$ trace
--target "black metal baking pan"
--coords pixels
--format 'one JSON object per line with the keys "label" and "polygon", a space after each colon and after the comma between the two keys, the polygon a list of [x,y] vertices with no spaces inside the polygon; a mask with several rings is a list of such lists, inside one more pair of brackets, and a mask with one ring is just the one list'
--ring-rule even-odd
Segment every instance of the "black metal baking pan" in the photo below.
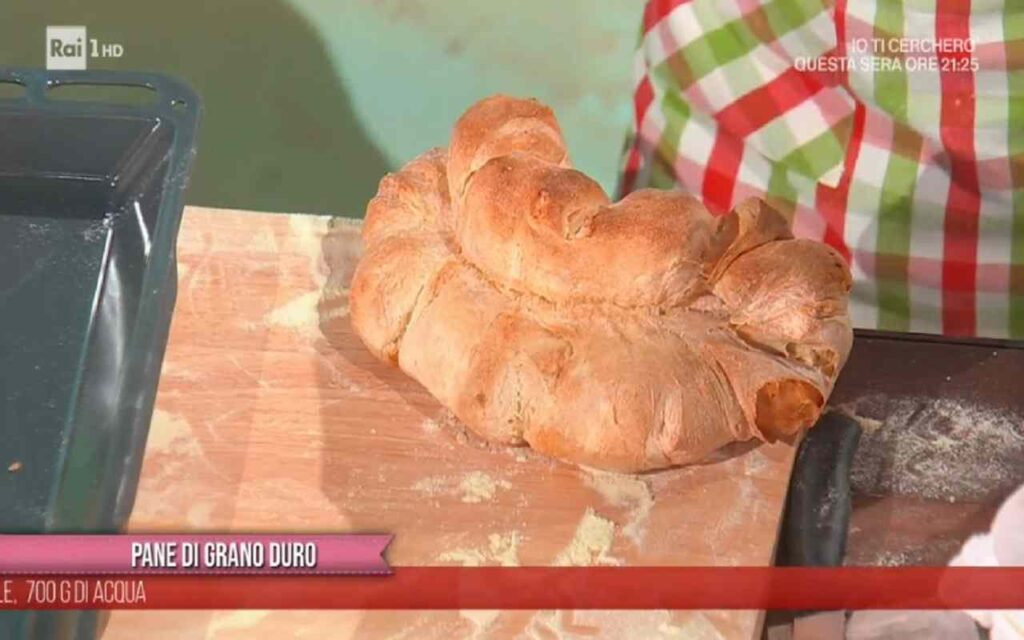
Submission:
{"label": "black metal baking pan", "polygon": [[[830,399],[831,409],[801,443],[791,481],[777,562],[794,565],[881,564],[944,564],[969,534],[985,530],[996,508],[1024,479],[1024,399],[1019,382],[1024,376],[1024,343],[1019,341],[856,330],[853,350]],[[853,549],[847,548],[847,531],[852,531]]]}
{"label": "black metal baking pan", "polygon": [[[0,533],[51,532],[114,532],[122,529],[132,508],[176,295],[176,241],[183,205],[183,195],[193,158],[200,105],[198,96],[183,82],[161,75],[102,71],[49,72],[40,70],[0,68],[0,83],[21,90],[21,95],[0,98]],[[95,616],[19,616],[0,616],[0,638],[85,638]],[[112,93],[120,86],[152,93],[152,100],[140,104],[59,97],[70,87],[95,86]]]}

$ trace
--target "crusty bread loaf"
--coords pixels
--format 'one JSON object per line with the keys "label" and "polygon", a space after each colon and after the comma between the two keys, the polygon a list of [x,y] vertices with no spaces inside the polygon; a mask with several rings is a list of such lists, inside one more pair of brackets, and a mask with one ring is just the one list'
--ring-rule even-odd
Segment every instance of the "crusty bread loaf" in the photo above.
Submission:
{"label": "crusty bread loaf", "polygon": [[499,443],[526,444],[547,455],[598,468],[632,472],[700,461],[727,443],[751,439],[771,440],[813,425],[851,348],[852,334],[846,309],[851,277],[841,256],[822,243],[793,238],[785,220],[761,201],[749,200],[717,219],[694,198],[678,192],[644,190],[613,205],[598,184],[569,166],[565,145],[552,111],[535,101],[496,96],[473,105],[456,124],[449,149],[429,151],[383,181],[368,209],[363,231],[365,252],[352,281],[350,301],[352,325],[370,350],[415,378],[480,436]]}

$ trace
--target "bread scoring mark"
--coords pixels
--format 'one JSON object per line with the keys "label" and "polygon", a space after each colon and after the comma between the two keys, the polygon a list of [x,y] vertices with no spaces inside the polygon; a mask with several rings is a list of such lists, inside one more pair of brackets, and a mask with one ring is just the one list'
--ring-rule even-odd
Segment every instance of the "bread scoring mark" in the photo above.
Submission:
{"label": "bread scoring mark", "polygon": [[[574,312],[579,309],[579,315],[590,315],[604,311],[634,312],[638,311],[659,315],[663,315],[672,310],[686,310],[705,311],[697,305],[701,299],[714,294],[709,280],[696,280],[684,294],[680,295],[672,302],[661,300],[649,303],[624,303],[605,298],[585,295],[575,292],[569,297],[559,300],[525,288],[516,287],[469,259],[460,248],[457,237],[446,237],[445,244],[453,258],[467,268],[472,270],[495,290],[517,301],[528,301],[560,311]],[[598,209],[591,211],[582,209],[573,211],[571,215],[585,219],[570,221],[572,225],[580,225],[574,232],[571,240],[585,238],[590,234],[602,211]],[[701,262],[678,255],[667,267],[666,272],[677,271],[684,267],[699,267]],[[518,239],[514,243],[522,254]]]}
{"label": "bread scoring mark", "polygon": [[746,318],[739,321],[729,321],[726,325],[736,338],[752,349],[763,352],[771,356],[787,356],[787,348],[790,344],[780,340],[772,341],[759,339],[755,333],[757,329],[752,329],[747,322]]}
{"label": "bread scoring mark", "polygon": [[[440,289],[454,274],[455,263],[451,260],[446,260],[440,264],[437,270],[419,289],[414,298],[413,304],[408,313],[404,315],[397,334],[389,344],[393,345],[396,361],[401,349],[401,344],[410,325],[423,309],[427,307],[437,296]],[[423,294],[429,294],[426,298]]]}

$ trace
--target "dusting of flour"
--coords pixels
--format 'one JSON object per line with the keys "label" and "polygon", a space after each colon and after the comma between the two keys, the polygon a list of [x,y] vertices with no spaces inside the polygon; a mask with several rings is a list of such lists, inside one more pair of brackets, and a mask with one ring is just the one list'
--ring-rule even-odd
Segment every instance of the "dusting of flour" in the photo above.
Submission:
{"label": "dusting of flour", "polygon": [[265,322],[270,325],[291,329],[296,331],[311,330],[318,330],[319,324],[319,317],[317,309],[320,296],[319,292],[313,291],[298,296],[281,306],[271,311],[265,318]]}
{"label": "dusting of flour", "polygon": [[640,476],[614,473],[584,467],[584,479],[587,485],[596,490],[606,502],[617,507],[628,509],[629,520],[622,528],[622,533],[639,548],[643,544],[647,521],[654,503],[654,498],[648,482]]}
{"label": "dusting of flour", "polygon": [[462,494],[461,501],[468,503],[477,503],[487,501],[493,498],[498,488],[509,489],[511,487],[510,483],[504,480],[495,480],[490,476],[482,472],[472,472],[465,475],[459,483],[459,489]]}
{"label": "dusting of flour", "polygon": [[721,640],[723,636],[703,612],[691,611],[674,613],[666,610],[638,611],[608,610],[544,610],[532,615],[524,634],[516,637],[534,640],[619,640],[625,638],[633,638],[647,640]]}
{"label": "dusting of flour", "polygon": [[615,523],[596,514],[592,508],[588,508],[579,522],[572,540],[556,557],[554,561],[554,566],[581,566],[604,565],[616,565],[620,562],[609,555],[615,534]]}
{"label": "dusting of flour", "polygon": [[459,616],[468,621],[473,628],[471,640],[481,640],[488,637],[487,631],[494,623],[500,615],[500,610],[459,610]]}
{"label": "dusting of flour", "polygon": [[438,561],[458,563],[462,566],[472,567],[492,565],[511,567],[519,566],[518,550],[521,538],[517,530],[505,534],[493,533],[489,534],[487,545],[475,548],[460,548],[447,551],[438,556]]}
{"label": "dusting of flour", "polygon": [[193,450],[198,448],[189,422],[180,416],[156,408],[153,414],[147,442],[147,451],[170,452],[179,452],[184,447]]}
{"label": "dusting of flour", "polygon": [[979,407],[949,399],[891,398],[881,397],[864,398],[849,410],[860,422],[871,424],[862,434],[851,474],[854,491],[866,495],[892,494],[932,500],[984,502],[998,498],[1024,482],[1024,466],[1019,463],[1024,455],[1024,419],[1006,412]]}
{"label": "dusting of flour", "polygon": [[480,503],[492,500],[499,489],[509,490],[512,486],[507,480],[497,479],[483,472],[475,471],[466,473],[459,478],[436,476],[422,478],[412,485],[412,489],[431,495],[436,495],[448,493],[459,495],[462,502],[467,503]]}

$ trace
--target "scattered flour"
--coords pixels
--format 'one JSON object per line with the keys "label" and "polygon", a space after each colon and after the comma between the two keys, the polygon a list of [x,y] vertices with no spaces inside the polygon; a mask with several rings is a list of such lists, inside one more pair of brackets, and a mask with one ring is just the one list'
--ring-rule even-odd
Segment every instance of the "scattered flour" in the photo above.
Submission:
{"label": "scattered flour", "polygon": [[319,317],[321,322],[348,316],[350,307],[349,302],[349,296],[350,290],[347,288],[333,287],[329,286],[324,288],[323,295],[323,303],[319,308]]}
{"label": "scattered flour", "polygon": [[[622,638],[634,638],[648,640],[719,640],[722,636],[710,620],[699,611],[691,611],[675,613],[665,610],[637,611],[605,610],[577,610],[562,612],[562,616],[568,618],[568,629],[563,629],[561,636],[565,640],[585,637],[589,639],[604,640],[618,640]],[[580,633],[573,633],[571,629],[586,629]]]}
{"label": "scattered flour", "polygon": [[318,305],[320,296],[318,291],[312,291],[300,295],[283,305],[270,312],[265,318],[266,324],[282,327],[298,331],[319,330],[319,322]]}
{"label": "scattered flour", "polygon": [[443,407],[434,417],[425,419],[421,424],[423,431],[429,434],[441,434],[460,445],[464,445],[469,443],[482,448],[491,448],[491,444],[484,440],[470,435],[452,411]]}
{"label": "scattered flour", "polygon": [[443,553],[438,556],[438,560],[444,562],[456,562],[463,566],[470,567],[493,565],[508,567],[520,566],[518,555],[518,549],[521,538],[517,530],[506,534],[491,533],[488,537],[488,543],[485,547],[454,549]]}
{"label": "scattered flour", "polygon": [[715,625],[702,613],[698,611],[687,612],[683,622],[676,624],[662,623],[658,629],[661,638],[670,639],[701,640],[720,640],[724,637]]}
{"label": "scattered flour", "polygon": [[500,610],[460,610],[459,615],[471,624],[473,628],[473,634],[470,636],[471,640],[479,640],[487,637],[487,631],[494,623],[500,615]]}
{"label": "scattered flour", "polygon": [[194,436],[189,422],[182,417],[160,409],[155,409],[153,415],[146,446],[148,451],[165,453],[202,455],[201,448]]}
{"label": "scattered flour", "polygon": [[161,369],[161,376],[178,380],[189,382],[194,382],[201,379],[200,375],[178,364],[174,359],[170,357],[164,360]]}
{"label": "scattered flour", "polygon": [[554,561],[554,566],[574,566],[615,565],[620,564],[618,560],[608,555],[614,540],[616,524],[596,514],[589,506],[577,526],[573,539],[556,557]]}
{"label": "scattered flour", "polygon": [[658,626],[658,632],[661,638],[668,639],[688,640],[694,636],[686,635],[686,630],[679,626],[663,623]]}
{"label": "scattered flour", "polygon": [[855,410],[855,405],[851,404],[844,404],[836,407],[833,410],[854,420],[862,429],[866,433],[872,433],[884,426],[884,421],[864,416],[858,415]]}
{"label": "scattered flour", "polygon": [[448,493],[460,495],[462,503],[480,503],[492,500],[499,489],[509,490],[512,486],[508,481],[501,479],[496,479],[485,473],[477,471],[464,474],[461,478],[437,476],[422,478],[412,485],[411,489],[431,495],[436,495]]}
{"label": "scattered flour", "polygon": [[411,489],[431,495],[436,495],[445,491],[446,481],[444,477],[432,477],[422,478],[412,485]]}
{"label": "scattered flour", "polygon": [[460,548],[444,552],[438,556],[438,560],[444,562],[453,562],[465,567],[477,567],[486,565],[487,555],[482,549]]}
{"label": "scattered flour", "polygon": [[629,520],[622,528],[622,532],[639,548],[643,542],[647,521],[654,503],[654,497],[647,481],[640,476],[614,473],[593,469],[585,468],[584,482],[594,489],[611,505],[629,510]]}
{"label": "scattered flour", "polygon": [[564,628],[561,621],[562,616],[566,613],[560,610],[544,610],[536,613],[531,619],[529,625],[526,630],[526,638],[533,640],[561,640],[566,637]]}
{"label": "scattered flour", "polygon": [[986,501],[1004,495],[1024,482],[1024,466],[1019,463],[1024,453],[1024,419],[1006,412],[983,408],[948,399],[894,398],[879,396],[863,399],[850,409],[863,426],[866,420],[879,422],[879,427],[865,430],[861,437],[851,474],[851,482],[856,493],[867,495],[893,494],[932,500],[959,501]]}
{"label": "scattered flour", "polygon": [[[262,248],[290,252],[308,256],[311,281],[311,290],[301,294],[268,313],[263,319],[263,325],[283,327],[300,333],[319,334],[320,322],[348,315],[348,290],[342,287],[331,287],[323,291],[326,280],[327,267],[324,261],[322,243],[328,228],[329,219],[321,216],[301,215],[292,215],[288,217],[289,233],[285,240],[287,246],[279,247],[276,239],[272,235],[254,238],[253,242]],[[321,314],[320,303],[322,294],[334,298],[341,296],[342,300],[328,306]]]}
{"label": "scattered flour", "polygon": [[276,308],[267,314],[264,319],[264,324],[290,329],[294,331],[318,334],[321,322],[347,316],[349,312],[349,308],[346,297],[344,302],[321,310],[321,297],[319,292],[311,291],[298,296],[281,306]]}
{"label": "scattered flour", "polygon": [[290,228],[289,239],[298,253],[309,256],[311,260],[311,272],[317,280],[317,286],[322,285],[326,270],[326,266],[323,260],[323,252],[322,243],[328,229],[330,218],[312,215],[289,215],[288,219]]}
{"label": "scattered flour", "polygon": [[761,445],[749,451],[743,456],[744,466],[744,474],[751,476],[756,476],[761,474],[768,469],[770,463],[769,459],[765,454]]}
{"label": "scattered flour", "polygon": [[691,611],[674,613],[666,610],[638,611],[606,610],[544,610],[536,613],[531,617],[524,633],[516,637],[534,640],[617,640],[625,639],[662,640],[721,640],[723,636],[709,618],[699,611]]}
{"label": "scattered flour", "polygon": [[502,566],[510,567],[519,566],[518,549],[520,537],[517,531],[512,533],[503,535],[493,533],[489,535],[489,548],[493,558]]}
{"label": "scattered flour", "polygon": [[481,472],[472,472],[465,475],[459,484],[459,489],[462,494],[461,502],[472,503],[477,503],[491,500],[495,495],[496,491],[499,487],[505,489],[511,488],[510,483],[504,480],[495,480],[490,476]]}

